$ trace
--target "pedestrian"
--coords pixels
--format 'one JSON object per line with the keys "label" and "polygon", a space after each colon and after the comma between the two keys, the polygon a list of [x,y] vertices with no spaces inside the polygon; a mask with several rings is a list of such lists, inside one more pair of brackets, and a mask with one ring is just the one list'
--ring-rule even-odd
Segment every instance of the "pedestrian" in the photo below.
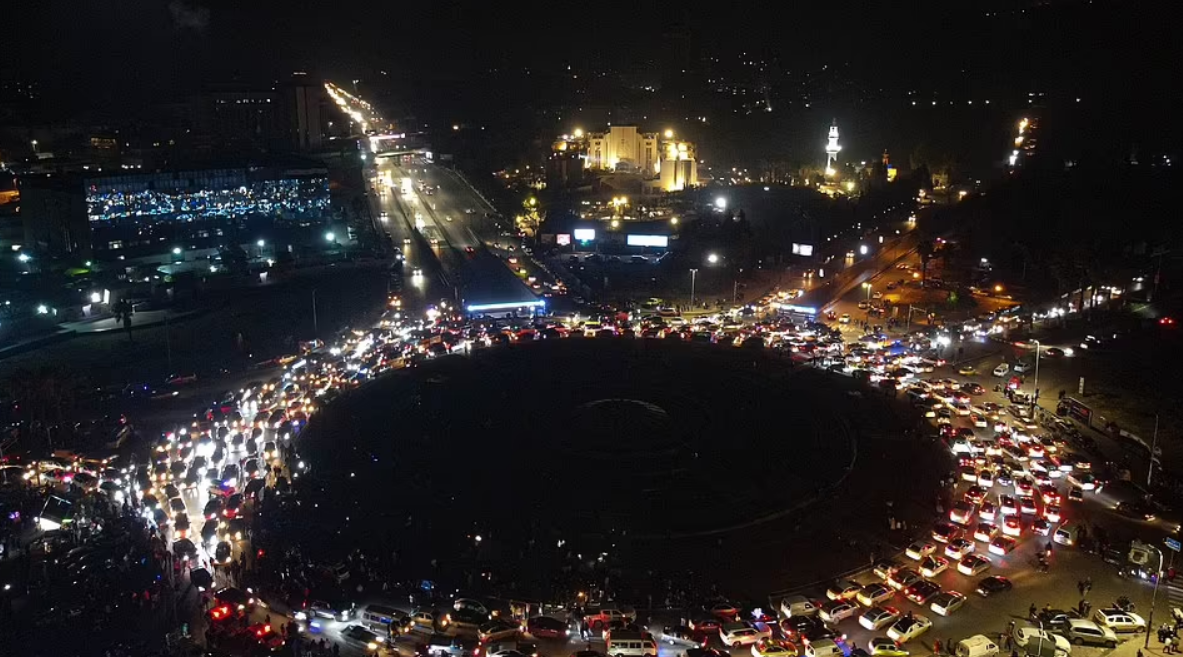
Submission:
{"label": "pedestrian", "polygon": [[934,640],[933,647],[933,653],[939,655],[941,652],[941,641],[938,639]]}
{"label": "pedestrian", "polygon": [[1091,582],[1091,577],[1086,577],[1085,581],[1084,579],[1085,593],[1086,595],[1091,592],[1093,585],[1092,580]]}
{"label": "pedestrian", "polygon": [[1136,656],[1137,657],[1144,657],[1141,649],[1140,647],[1137,651]]}
{"label": "pedestrian", "polygon": [[1033,602],[1029,609],[1029,618],[1034,621],[1037,620],[1037,609]]}
{"label": "pedestrian", "polygon": [[1077,586],[1080,597],[1084,598],[1085,592],[1085,586],[1083,580],[1078,580]]}

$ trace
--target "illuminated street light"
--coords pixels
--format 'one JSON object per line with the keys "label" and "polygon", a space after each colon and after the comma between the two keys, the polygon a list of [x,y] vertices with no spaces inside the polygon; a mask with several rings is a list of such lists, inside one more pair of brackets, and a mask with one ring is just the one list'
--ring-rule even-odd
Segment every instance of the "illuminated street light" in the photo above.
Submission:
{"label": "illuminated street light", "polygon": [[995,293],[999,293],[1003,292],[1004,288],[1001,284],[996,284],[994,287],[994,291]]}
{"label": "illuminated street light", "polygon": [[325,240],[329,242],[333,242],[335,239],[335,235],[334,233],[330,231],[325,233]]}
{"label": "illuminated street light", "polygon": [[620,221],[615,219],[614,218],[611,222],[611,227],[615,229],[620,227]]}
{"label": "illuminated street light", "polygon": [[98,292],[93,292],[90,296],[91,303],[100,303],[102,299],[102,295]]}
{"label": "illuminated street light", "polygon": [[868,254],[869,250],[868,246],[864,245],[860,245],[859,250],[860,255],[864,255],[864,256]]}
{"label": "illuminated street light", "polygon": [[715,206],[720,210],[725,210],[727,206],[728,202],[725,197],[720,196],[715,199]]}
{"label": "illuminated street light", "polygon": [[717,264],[719,261],[719,257],[716,253],[712,253],[707,256],[708,263],[713,264]]}
{"label": "illuminated street light", "polygon": [[37,313],[44,315],[49,313],[49,309],[46,305],[42,304],[37,306]]}
{"label": "illuminated street light", "polygon": [[258,247],[262,248],[263,247],[265,246],[265,240],[261,239],[259,239],[256,243]]}
{"label": "illuminated street light", "polygon": [[182,249],[179,247],[174,247],[171,252],[175,255],[179,255],[182,253]]}
{"label": "illuminated street light", "polygon": [[670,221],[671,225],[677,225],[679,221],[677,217],[671,217]]}
{"label": "illuminated street light", "polygon": [[23,263],[27,263],[31,260],[31,256],[26,253],[21,252],[18,256],[18,260]]}
{"label": "illuminated street light", "polygon": [[672,129],[666,129],[664,132],[664,138],[667,139],[672,139],[674,135],[674,133]]}
{"label": "illuminated street light", "polygon": [[577,139],[582,138],[584,134],[582,129],[580,128],[575,128],[573,132],[573,136]]}

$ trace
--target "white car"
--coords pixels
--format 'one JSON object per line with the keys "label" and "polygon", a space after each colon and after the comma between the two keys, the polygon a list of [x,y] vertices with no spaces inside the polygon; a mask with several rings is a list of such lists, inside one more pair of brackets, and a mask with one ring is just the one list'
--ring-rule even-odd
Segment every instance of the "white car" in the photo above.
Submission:
{"label": "white car", "polygon": [[946,570],[949,565],[949,561],[943,557],[933,556],[928,556],[921,564],[921,568],[920,572],[923,577],[929,579],[933,578]]}
{"label": "white car", "polygon": [[1022,514],[1032,515],[1038,512],[1034,498],[1028,495],[1020,496],[1019,502],[1020,506],[1020,510]]}
{"label": "white car", "polygon": [[819,615],[822,620],[828,623],[835,624],[841,621],[854,616],[860,609],[858,605],[849,601],[835,601],[822,606],[819,611]]}
{"label": "white car", "polygon": [[1006,363],[1002,363],[994,368],[993,372],[993,376],[998,377],[1005,377],[1010,371],[1010,366]]}
{"label": "white car", "polygon": [[855,598],[862,589],[862,585],[850,580],[838,580],[827,589],[827,598],[831,600],[849,600]]}
{"label": "white car", "polygon": [[1102,627],[1106,627],[1115,632],[1143,632],[1146,627],[1146,621],[1138,614],[1131,612],[1126,612],[1119,609],[1097,609],[1093,615],[1093,621]]}
{"label": "white car", "polygon": [[920,615],[914,615],[910,618],[902,618],[892,625],[887,632],[887,636],[900,644],[904,643],[921,635],[932,627],[932,622],[927,617]]}
{"label": "white car", "polygon": [[1096,490],[1096,481],[1092,474],[1086,473],[1074,473],[1067,475],[1067,480],[1071,485],[1086,491],[1092,491]]}
{"label": "white car", "polygon": [[989,470],[983,470],[979,472],[977,480],[978,485],[984,488],[991,488],[995,482],[994,473]]}
{"label": "white car", "polygon": [[937,547],[933,542],[920,540],[914,542],[907,547],[905,554],[908,558],[919,561],[932,554],[936,551]]}
{"label": "white car", "polygon": [[864,606],[872,608],[881,603],[892,598],[895,594],[895,590],[887,585],[878,583],[874,583],[865,587],[858,593],[857,598],[858,602]]}
{"label": "white car", "polygon": [[859,624],[869,630],[875,631],[893,623],[901,617],[900,611],[893,607],[872,607],[865,612],[859,619]]}
{"label": "white car", "polygon": [[753,645],[761,639],[766,637],[749,625],[743,623],[743,626],[729,629],[720,628],[719,633],[721,640],[727,647],[747,645]]}
{"label": "white car", "polygon": [[995,521],[997,514],[997,508],[991,501],[984,501],[981,505],[978,511],[978,516],[982,521],[991,522]]}
{"label": "white car", "polygon": [[999,512],[1004,516],[1011,515],[1017,515],[1019,507],[1017,502],[1014,497],[1007,495],[1002,495],[1000,498]]}
{"label": "white car", "polygon": [[954,591],[943,591],[932,599],[930,604],[930,608],[933,612],[946,617],[950,615],[962,606],[966,600],[965,596],[958,592]]}
{"label": "white car", "polygon": [[1032,368],[1031,364],[1025,361],[1018,361],[1012,368],[1014,372],[1020,373],[1024,373],[1028,371]]}
{"label": "white car", "polygon": [[960,560],[975,550],[975,546],[973,542],[963,538],[953,540],[945,547],[945,554],[949,559]]}
{"label": "white car", "polygon": [[972,519],[975,513],[975,509],[974,505],[966,501],[959,501],[954,504],[950,510],[949,515],[950,520],[955,523],[961,525],[967,525]]}
{"label": "white car", "polygon": [[1016,627],[1012,630],[1012,637],[1015,644],[1021,647],[1029,645],[1033,640],[1037,645],[1041,641],[1054,643],[1056,649],[1065,653],[1071,653],[1072,646],[1068,639],[1060,635],[1048,632],[1038,627],[1026,626],[1028,627]]}
{"label": "white car", "polygon": [[970,418],[971,422],[975,428],[988,428],[988,420],[985,416],[975,413],[971,413]]}
{"label": "white car", "polygon": [[959,573],[969,576],[976,576],[987,571],[990,567],[990,561],[984,556],[974,554],[970,554],[960,560],[957,568]]}

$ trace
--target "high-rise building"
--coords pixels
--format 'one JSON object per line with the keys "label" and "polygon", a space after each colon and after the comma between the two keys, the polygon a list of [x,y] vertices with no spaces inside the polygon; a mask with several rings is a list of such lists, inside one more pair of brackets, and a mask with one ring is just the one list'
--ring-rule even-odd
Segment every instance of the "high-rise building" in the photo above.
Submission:
{"label": "high-rise building", "polygon": [[639,133],[636,126],[620,125],[611,127],[607,132],[587,134],[587,168],[657,175],[659,168],[658,133]]}
{"label": "high-rise building", "polygon": [[589,173],[606,172],[638,175],[648,188],[658,188],[663,191],[678,191],[698,185],[696,148],[693,143],[676,139],[672,129],[660,134],[639,132],[635,125],[611,126],[607,132],[584,133],[578,129],[569,135],[562,135],[554,143],[549,173],[555,181],[570,184],[574,179],[569,170],[572,162],[582,158],[583,166]]}

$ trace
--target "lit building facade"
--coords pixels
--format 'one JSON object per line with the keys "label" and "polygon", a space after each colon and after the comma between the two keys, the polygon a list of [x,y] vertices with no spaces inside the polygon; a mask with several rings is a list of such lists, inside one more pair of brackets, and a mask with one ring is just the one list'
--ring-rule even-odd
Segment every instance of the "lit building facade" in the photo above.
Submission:
{"label": "lit building facade", "polygon": [[668,130],[663,134],[652,132],[639,132],[636,126],[611,126],[607,132],[584,133],[578,129],[571,135],[563,135],[553,144],[555,159],[566,162],[575,156],[583,159],[583,168],[592,172],[596,171],[637,174],[645,180],[656,182],[661,191],[678,191],[698,185],[696,151],[694,143],[674,139],[674,133]]}

